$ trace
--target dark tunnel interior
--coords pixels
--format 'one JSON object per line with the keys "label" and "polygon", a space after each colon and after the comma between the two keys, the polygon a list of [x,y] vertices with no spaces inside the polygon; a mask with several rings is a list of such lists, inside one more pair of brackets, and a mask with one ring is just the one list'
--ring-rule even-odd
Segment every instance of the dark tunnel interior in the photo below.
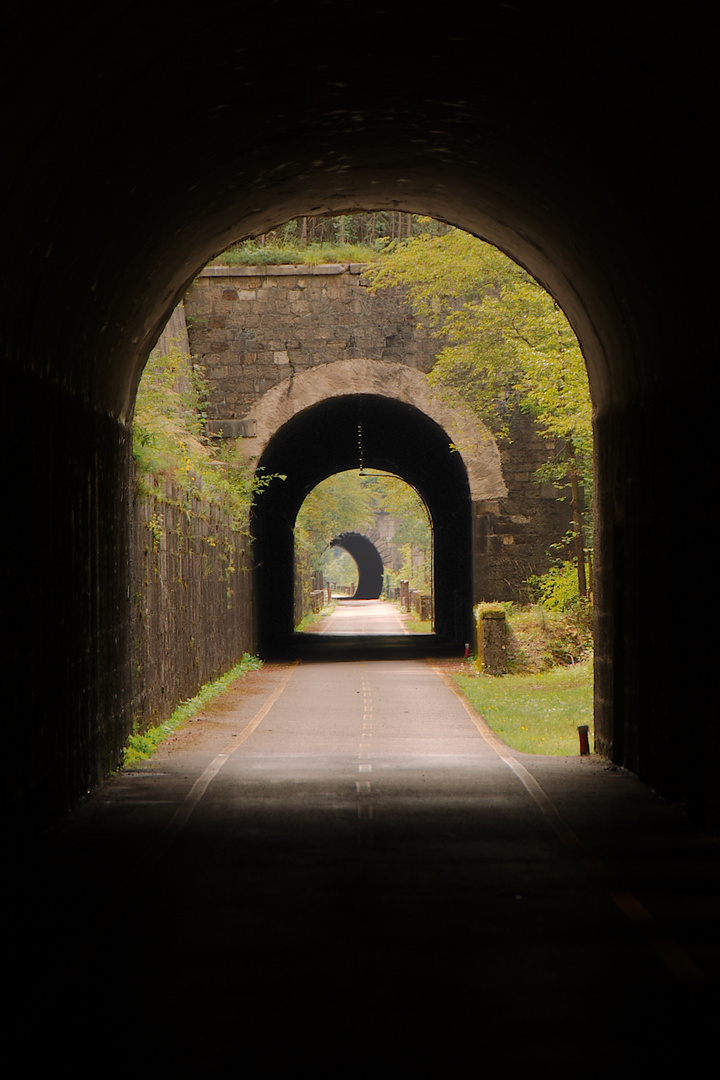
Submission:
{"label": "dark tunnel interior", "polygon": [[355,561],[358,571],[358,583],[352,598],[362,600],[380,598],[383,586],[383,562],[379,552],[372,540],[362,534],[355,532],[344,532],[330,541],[330,546],[342,548],[350,554]]}
{"label": "dark tunnel interior", "polygon": [[[118,767],[134,718],[134,620],[129,541],[134,497],[130,427],[139,375],[168,318],[200,268],[232,243],[301,216],[392,208],[433,216],[483,237],[528,269],[564,310],[584,350],[595,407],[595,732],[598,751],[684,806],[698,822],[720,821],[711,670],[698,661],[697,635],[682,631],[675,595],[703,604],[713,583],[706,551],[717,507],[716,249],[710,238],[714,216],[715,48],[708,5],[652,11],[546,4],[479,3],[428,24],[413,12],[390,59],[358,34],[359,27],[387,27],[386,5],[213,5],[195,11],[191,20],[169,18],[167,6],[130,3],[18,8],[3,18],[0,73],[5,109],[0,211],[6,444],[22,462],[22,476],[8,485],[29,495],[5,532],[1,593],[12,632],[5,656],[7,714],[6,758],[33,764],[7,772],[4,790],[16,821],[56,819]],[[453,647],[465,641],[470,619],[470,505],[465,477],[437,431],[399,406],[373,401],[365,418],[369,464],[402,474],[423,495],[434,519],[438,637]],[[289,475],[262,495],[256,520],[258,637],[265,652],[282,653],[291,648],[292,522],[306,491],[330,472],[356,465],[351,437],[359,402],[327,403],[327,425],[299,416],[267,451],[266,468]],[[310,26],[326,29],[322,49],[297,58]],[[406,424],[412,453],[388,434]]]}
{"label": "dark tunnel interior", "polygon": [[332,398],[303,411],[282,426],[266,448],[258,464],[265,474],[287,477],[273,480],[257,499],[252,519],[259,646],[264,656],[291,656],[298,643],[293,630],[293,529],[298,510],[309,491],[329,475],[358,465],[357,430],[362,424],[365,467],[393,472],[412,485],[426,502],[432,523],[434,542],[435,630],[432,645],[459,653],[472,636],[472,516],[469,484],[463,460],[439,425],[411,405],[378,395],[359,394]]}

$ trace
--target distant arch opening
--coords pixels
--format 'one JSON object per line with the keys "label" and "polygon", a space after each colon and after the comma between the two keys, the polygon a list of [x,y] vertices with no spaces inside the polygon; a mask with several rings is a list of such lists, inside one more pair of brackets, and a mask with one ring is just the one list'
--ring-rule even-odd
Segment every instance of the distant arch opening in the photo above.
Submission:
{"label": "distant arch opening", "polygon": [[[378,635],[404,633],[432,633],[433,621],[432,525],[428,509],[417,490],[395,474],[362,468],[334,474],[316,486],[304,500],[295,522],[295,626],[299,633]],[[340,610],[348,601],[372,601],[381,600],[386,611],[377,610],[372,618],[355,619]]]}
{"label": "distant arch opening", "polygon": [[382,592],[383,574],[382,559],[378,550],[369,537],[364,537],[362,532],[341,532],[340,537],[335,537],[330,540],[330,548],[341,548],[353,557],[357,570],[357,586],[352,596],[353,600],[377,600]]}
{"label": "distant arch opening", "polygon": [[396,475],[413,487],[427,507],[433,534],[434,632],[426,646],[441,650],[461,651],[472,633],[472,507],[468,473],[461,456],[442,427],[411,404],[378,395],[358,394],[330,398],[294,415],[270,439],[257,465],[266,473],[285,477],[271,482],[257,498],[252,523],[254,553],[257,639],[263,656],[293,655],[301,646],[294,631],[294,525],[301,505],[314,486],[335,473],[358,468],[358,429],[363,431],[363,466]]}
{"label": "distant arch opening", "polygon": [[379,598],[383,588],[384,568],[382,559],[377,548],[371,539],[358,532],[344,532],[330,541],[330,547],[340,547],[350,554],[356,564],[358,573],[358,583],[352,598],[358,600],[374,600]]}

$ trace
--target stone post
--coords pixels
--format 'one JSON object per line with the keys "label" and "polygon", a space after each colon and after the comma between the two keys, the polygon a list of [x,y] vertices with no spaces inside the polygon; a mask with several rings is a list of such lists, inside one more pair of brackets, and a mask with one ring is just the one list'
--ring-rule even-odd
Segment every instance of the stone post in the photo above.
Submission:
{"label": "stone post", "polygon": [[507,673],[507,632],[506,615],[504,609],[498,605],[479,605],[477,609],[478,639],[478,651],[477,666],[480,671],[493,675],[501,675]]}

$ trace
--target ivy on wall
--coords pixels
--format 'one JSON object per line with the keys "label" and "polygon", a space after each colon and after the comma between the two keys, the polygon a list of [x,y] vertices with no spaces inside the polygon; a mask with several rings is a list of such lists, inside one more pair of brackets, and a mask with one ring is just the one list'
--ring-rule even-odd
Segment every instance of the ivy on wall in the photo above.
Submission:
{"label": "ivy on wall", "polygon": [[158,498],[158,486],[168,480],[180,497],[187,512],[192,513],[197,500],[217,505],[225,510],[234,531],[247,533],[250,509],[254,495],[275,478],[258,475],[243,461],[233,443],[207,433],[205,408],[207,389],[202,368],[176,347],[165,354],[151,356],[147,363],[137,391],[133,425],[133,453],[136,463],[140,494],[150,494]]}

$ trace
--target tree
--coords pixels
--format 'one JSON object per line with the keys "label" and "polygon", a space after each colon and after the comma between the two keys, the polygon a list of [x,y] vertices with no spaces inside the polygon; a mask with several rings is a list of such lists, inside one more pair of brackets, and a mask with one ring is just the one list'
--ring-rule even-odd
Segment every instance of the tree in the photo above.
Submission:
{"label": "tree", "polygon": [[[411,237],[425,233],[436,235],[446,232],[450,227],[432,219],[398,211],[374,211],[367,213],[307,216],[291,220],[269,232],[232,246],[222,257],[223,261],[248,262],[247,256],[264,261],[276,261],[274,257],[279,254],[289,260],[305,261],[315,248],[329,261],[360,261],[380,250]],[[364,248],[364,252],[353,253],[352,246]]]}
{"label": "tree", "polygon": [[404,286],[416,315],[428,321],[448,342],[438,355],[429,379],[437,386],[457,391],[500,438],[508,438],[508,423],[515,404],[532,414],[544,436],[563,442],[563,461],[550,462],[543,477],[570,483],[580,594],[586,596],[583,490],[587,491],[592,481],[592,416],[587,373],[578,341],[562,310],[527,272],[494,247],[460,230],[452,229],[443,235],[420,234],[398,245],[367,271],[373,289]]}
{"label": "tree", "polygon": [[425,562],[429,564],[431,545],[431,529],[425,505],[415,490],[398,477],[369,469],[362,472],[352,470],[333,475],[319,484],[308,494],[297,516],[295,528],[297,560],[310,571],[326,570],[336,557],[335,549],[328,549],[329,540],[343,532],[365,531],[374,527],[378,513],[391,513],[397,525],[392,542],[401,549],[407,548],[407,563],[412,568],[412,553],[423,553]]}
{"label": "tree", "polygon": [[391,515],[395,523],[392,543],[400,552],[403,562],[397,577],[408,581],[411,587],[427,591],[431,582],[432,530],[427,508],[416,490],[399,477],[385,473],[370,474],[363,479],[372,493],[373,505],[376,510]]}
{"label": "tree", "polygon": [[316,486],[307,496],[298,513],[295,525],[296,544],[299,557],[307,561],[312,571],[322,569],[322,557],[331,539],[345,531],[361,531],[372,526],[374,521],[369,493],[362,484],[356,472],[348,471],[331,476]]}

